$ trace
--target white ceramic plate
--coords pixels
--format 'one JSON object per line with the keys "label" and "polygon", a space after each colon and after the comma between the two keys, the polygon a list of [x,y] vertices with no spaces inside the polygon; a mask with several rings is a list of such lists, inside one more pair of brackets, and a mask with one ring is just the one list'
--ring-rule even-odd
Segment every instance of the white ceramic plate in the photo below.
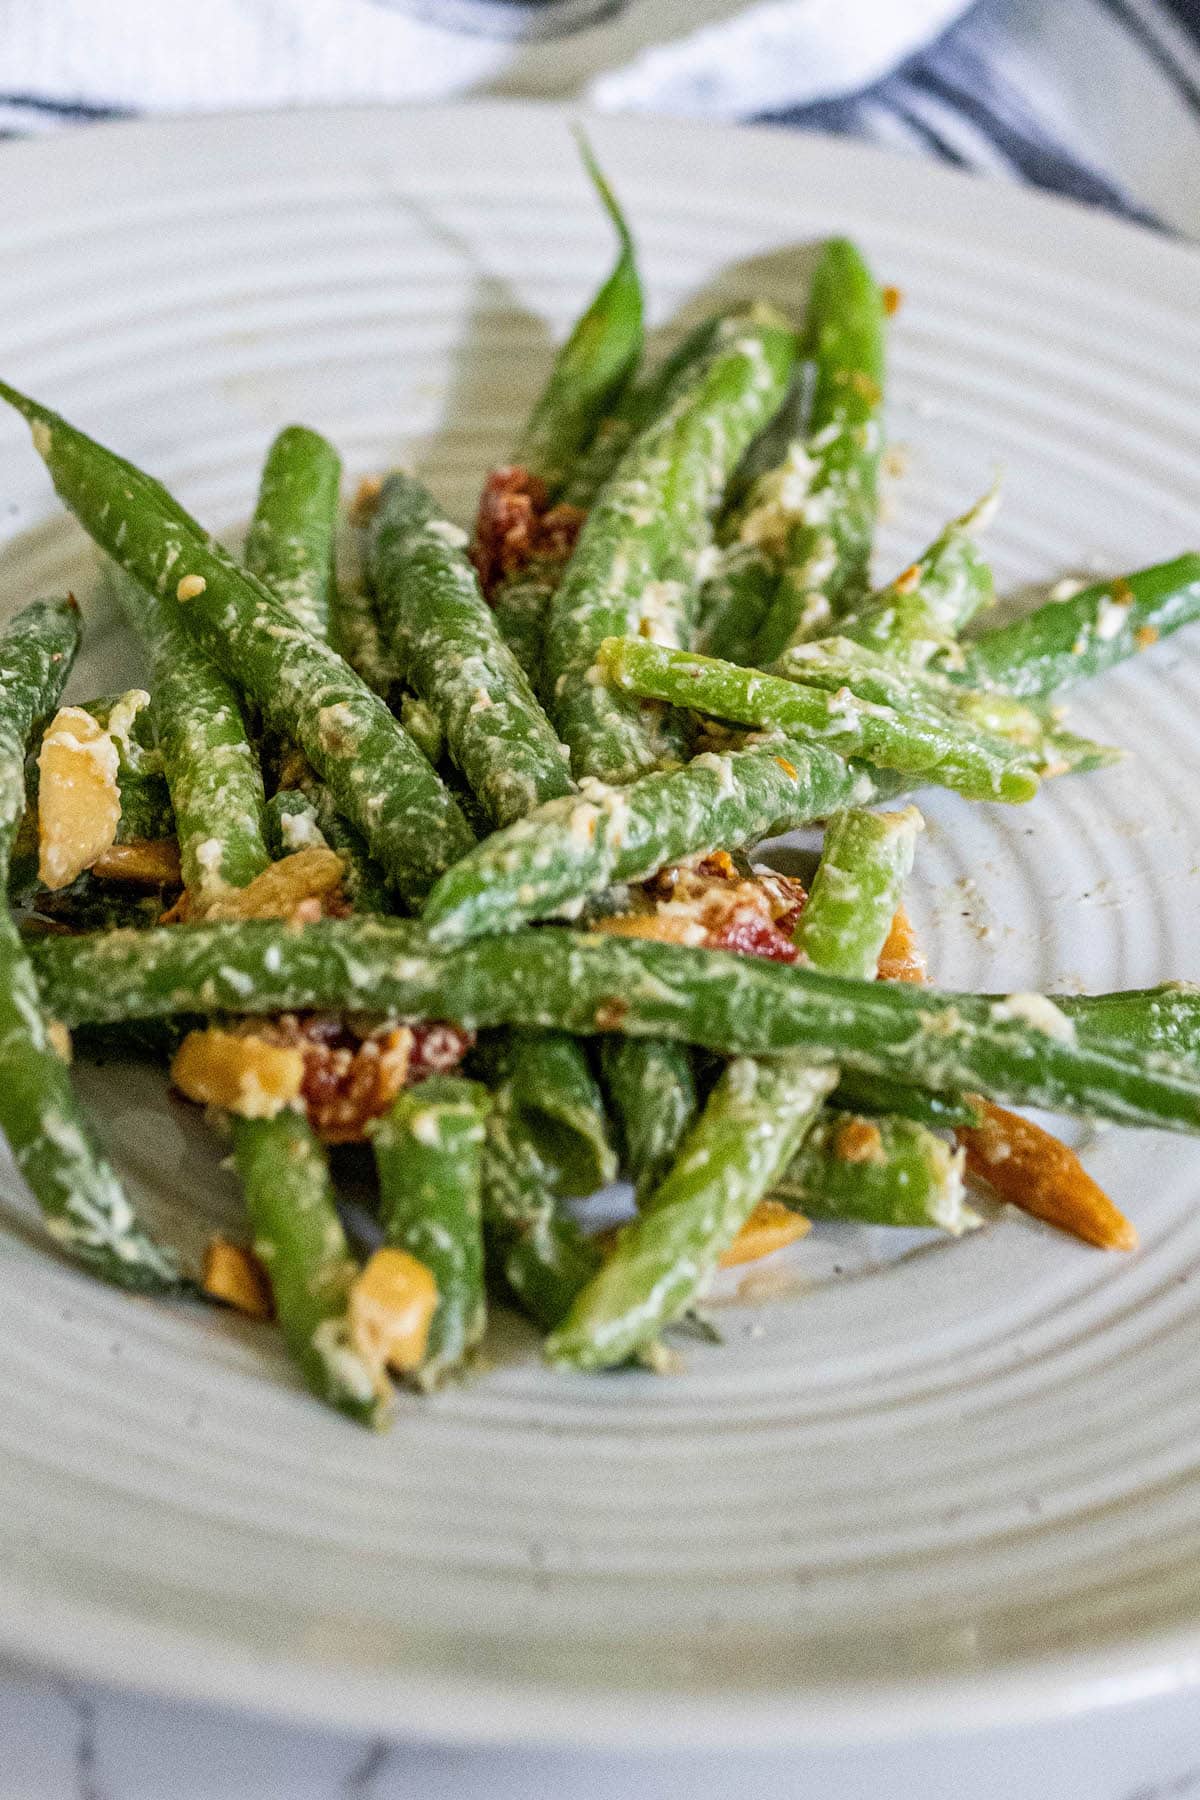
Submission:
{"label": "white ceramic plate", "polygon": [[[1111,1131],[1089,1144],[1088,1163],[1142,1227],[1140,1255],[1106,1258],[1014,1216],[965,1242],[896,1258],[883,1233],[814,1232],[771,1299],[726,1308],[724,1348],[695,1346],[682,1377],[550,1375],[518,1325],[502,1328],[488,1376],[430,1401],[404,1400],[387,1440],[356,1432],[299,1392],[271,1334],[212,1313],[122,1299],[57,1262],[11,1198],[0,1212],[0,1647],[119,1681],[335,1721],[445,1737],[727,1743],[895,1732],[1038,1715],[1193,1680],[1200,1672],[1200,1148],[1186,1141]],[[501,458],[557,340],[611,253],[558,112],[493,106],[421,112],[345,111],[123,128],[3,149],[0,165],[0,370],[164,478],[215,527],[245,516],[270,434],[296,417],[332,434],[354,473],[410,457],[464,516],[485,466]],[[1172,555],[1193,540],[1200,508],[1200,259],[1184,248],[1053,202],[803,136],[611,122],[596,125],[597,147],[634,217],[658,322],[745,295],[798,306],[813,239],[850,231],[906,297],[894,334],[890,429],[909,466],[892,485],[880,566],[893,568],[1006,466],[1008,496],[992,542],[1003,589]],[[1074,711],[1087,728],[1132,750],[1123,768],[1051,786],[1030,809],[986,808],[931,794],[913,906],[938,979],[967,986],[1099,988],[1200,973],[1200,643],[1185,634],[1104,681]],[[137,1190],[195,1240],[235,1205],[203,1127],[163,1100],[160,1077],[109,1069],[85,1083]],[[58,509],[22,427],[0,418],[1,604],[91,578],[85,540]],[[74,692],[103,690],[137,672],[127,640],[95,604]]]}

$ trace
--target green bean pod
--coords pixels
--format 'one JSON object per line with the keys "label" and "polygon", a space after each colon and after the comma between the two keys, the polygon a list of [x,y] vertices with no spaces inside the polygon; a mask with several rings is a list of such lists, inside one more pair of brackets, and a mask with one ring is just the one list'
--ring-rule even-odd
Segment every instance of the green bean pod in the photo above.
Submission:
{"label": "green bean pod", "polygon": [[727,328],[724,314],[709,315],[692,328],[658,366],[627,386],[618,395],[610,412],[600,420],[590,442],[576,457],[559,498],[564,502],[587,510],[611,476],[635,436],[670,407],[697,367],[710,356]]}
{"label": "green bean pod", "polygon": [[515,1026],[589,1036],[606,1030],[693,1043],[725,1055],[769,1056],[796,1050],[860,1073],[949,1094],[978,1093],[999,1101],[1189,1132],[1200,1130],[1200,1068],[1122,1042],[1088,1041],[1056,1003],[1036,993],[989,997],[886,982],[863,982],[729,953],[550,927],[481,940],[440,955],[417,925],[365,917],[315,922],[300,929],[273,920],[190,925],[47,939],[29,946],[48,1013],[68,1024],[112,1022],[180,1013],[266,1014],[295,1010],[367,1011],[410,1022],[443,1017],[470,1029]]}
{"label": "green bean pod", "polygon": [[608,639],[600,646],[597,667],[604,680],[622,691],[667,702],[731,722],[778,731],[799,742],[817,743],[844,756],[861,756],[875,765],[945,786],[973,798],[1019,803],[1034,797],[1039,784],[1026,752],[919,699],[906,699],[899,675],[890,682],[890,703],[861,697],[848,685],[821,687],[809,684],[805,672],[815,667],[813,661],[788,660],[786,675],[774,675],[632,638]]}
{"label": "green bean pod", "polygon": [[921,1124],[905,1118],[862,1119],[832,1112],[816,1122],[773,1191],[773,1196],[816,1220],[849,1220],[872,1225],[938,1229],[957,1236],[981,1222],[965,1201],[962,1153]]}
{"label": "green bean pod", "polygon": [[1022,699],[1036,699],[1063,691],[1127,659],[1200,616],[1200,554],[1188,553],[1171,561],[1086,588],[1068,599],[1049,601],[1022,618],[989,632],[965,648],[958,671],[966,682],[977,687],[996,687]]}
{"label": "green bean pod", "polygon": [[643,329],[643,296],[631,233],[621,209],[582,132],[576,133],[587,172],[618,237],[618,261],[557,355],[551,374],[524,428],[513,460],[543,481],[551,494],[560,489],[580,451],[588,444],[606,410],[623,389],[641,356]]}
{"label": "green bean pod", "polygon": [[851,808],[833,815],[827,824],[821,858],[793,940],[812,966],[823,972],[872,979],[914,859],[916,840],[924,822],[916,807],[910,805],[899,813],[877,813]]}
{"label": "green bean pod", "polygon": [[774,1061],[738,1058],[729,1064],[687,1137],[675,1162],[636,1218],[622,1229],[613,1253],[579,1296],[545,1346],[547,1358],[558,1365],[589,1369],[617,1366],[651,1343],[705,1292],[722,1256],[753,1209],[787,1168],[837,1077],[835,1070],[788,1057]]}
{"label": "green bean pod", "polygon": [[481,1168],[488,1102],[486,1090],[476,1083],[450,1076],[432,1077],[401,1092],[386,1115],[372,1130],[371,1141],[380,1183],[380,1214],[387,1243],[408,1252],[433,1272],[439,1300],[431,1322],[425,1356],[417,1376],[420,1385],[432,1386],[447,1372],[458,1367],[482,1337],[486,1321],[481,1203]]}
{"label": "green bean pod", "polygon": [[819,748],[777,739],[749,750],[701,754],[679,769],[645,777],[623,789],[585,781],[579,797],[551,803],[482,843],[441,879],[425,911],[425,922],[435,942],[447,943],[486,933],[509,931],[530,920],[575,913],[583,902],[617,884],[644,880],[665,865],[712,851],[749,844],[828,815],[842,805],[869,803],[881,789],[868,770]]}
{"label": "green bean pod", "polygon": [[286,1110],[269,1119],[233,1118],[233,1158],[253,1231],[254,1251],[269,1276],[278,1320],[289,1351],[312,1393],[365,1425],[383,1424],[388,1408],[386,1383],[377,1377],[350,1341],[348,1315],[350,1289],[358,1272],[336,1210],[325,1153],[302,1114]]}
{"label": "green bean pod", "polygon": [[957,635],[979,610],[994,601],[994,584],[991,569],[979,550],[975,535],[991,521],[998,503],[998,489],[993,489],[965,514],[951,522],[929,548],[903,573],[838,622],[838,636],[918,668],[924,667],[936,654],[955,654]]}
{"label": "green bean pod", "polygon": [[525,1139],[532,1144],[555,1197],[583,1197],[615,1180],[618,1170],[603,1099],[580,1041],[559,1032],[516,1032],[509,1035],[503,1054],[508,1109]]}
{"label": "green bean pod", "polygon": [[[122,1286],[150,1293],[178,1287],[181,1275],[175,1257],[146,1233],[110,1164],[94,1143],[85,1118],[74,1097],[66,1064],[51,1040],[33,971],[7,905],[0,902],[0,1124],[18,1167],[38,1203],[48,1232],[68,1255],[95,1274]],[[0,635],[0,891],[7,887],[9,854],[25,804],[25,763],[28,744],[38,723],[54,712],[81,637],[78,610],[72,599],[37,601],[17,614]]]}
{"label": "green bean pod", "polygon": [[482,1166],[482,1202],[485,1233],[491,1255],[514,1297],[539,1326],[546,1330],[557,1324],[600,1264],[599,1251],[561,1207],[554,1191],[555,1171],[546,1165],[527,1129],[528,1120],[514,1100],[511,1083],[504,1079],[495,1090],[488,1119]]}
{"label": "green bean pod", "polygon": [[339,810],[357,827],[405,901],[419,904],[440,873],[468,848],[473,838],[456,804],[385,705],[329,646],[306,633],[266,589],[210,538],[161,485],[36,402],[0,382],[0,394],[30,422],[34,444],[46,462],[59,495],[101,547],[165,605],[176,604],[213,660],[255,700],[279,732],[298,743],[332,792]]}
{"label": "green bean pod", "polygon": [[328,639],[335,582],[334,562],[341,472],[341,459],[329,441],[306,427],[295,425],[284,428],[272,443],[263,469],[255,512],[247,536],[244,555],[245,567],[271,590],[295,621],[314,637]]}
{"label": "green bean pod", "polygon": [[331,598],[329,639],[334,646],[368,687],[385,700],[401,678],[395,657],[385,644],[374,599],[363,585],[346,582],[337,585]]}
{"label": "green bean pod", "polygon": [[394,650],[405,678],[438,715],[451,754],[495,825],[507,825],[545,801],[570,792],[573,787],[564,749],[535,697],[524,672],[504,642],[466,553],[466,534],[441,516],[429,494],[411,477],[394,473],[384,484],[366,536],[366,562],[388,645]]}
{"label": "green bean pod", "polygon": [[593,506],[551,605],[544,663],[544,687],[551,716],[570,750],[574,773],[621,784],[678,757],[677,733],[638,703],[613,694],[589,679],[595,654],[605,636],[645,634],[659,641],[680,643],[690,636],[700,559],[712,536],[711,520],[725,481],[745,447],[783,399],[795,355],[794,336],[779,316],[763,311],[729,324],[716,349],[692,374],[672,406],[635,438]]}
{"label": "green bean pod", "polygon": [[172,606],[115,567],[111,575],[121,608],[148,653],[154,689],[153,714],[178,836],[184,887],[200,912],[232,891],[245,887],[269,865],[270,857],[265,838],[263,777],[255,749],[249,738],[238,692],[189,632]]}
{"label": "green bean pod", "polygon": [[908,1119],[936,1130],[953,1130],[961,1126],[978,1127],[981,1117],[980,1109],[969,1096],[933,1092],[914,1087],[901,1081],[844,1070],[840,1082],[831,1099],[831,1105],[842,1112],[865,1113],[878,1120],[892,1115]]}
{"label": "green bean pod", "polygon": [[826,243],[814,274],[806,330],[811,343],[816,375],[806,449],[813,464],[807,497],[798,505],[796,521],[790,525],[783,575],[759,633],[753,659],[761,666],[769,666],[798,634],[810,634],[818,619],[848,611],[867,587],[877,508],[878,477],[883,445],[881,420],[885,353],[885,306],[882,292],[855,245],[841,238]]}
{"label": "green bean pod", "polygon": [[601,1040],[600,1057],[602,1076],[622,1143],[622,1166],[634,1184],[635,1196],[641,1201],[658,1186],[670,1168],[699,1109],[693,1060],[685,1045],[665,1040],[612,1037]]}

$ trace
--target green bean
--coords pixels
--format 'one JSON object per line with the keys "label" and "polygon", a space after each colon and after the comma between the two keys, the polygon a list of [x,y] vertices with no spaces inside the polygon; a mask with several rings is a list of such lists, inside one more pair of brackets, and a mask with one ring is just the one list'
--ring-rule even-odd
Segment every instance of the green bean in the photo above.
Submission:
{"label": "green bean", "polygon": [[581,132],[577,136],[585,168],[618,236],[618,262],[558,353],[551,375],[527,422],[513,460],[543,481],[551,494],[561,487],[578,453],[588,444],[607,408],[624,387],[641,355],[643,328],[643,299],[632,237],[620,207],[587,142]]}
{"label": "green bean", "polygon": [[369,688],[385,700],[400,680],[400,672],[395,657],[385,645],[373,596],[362,585],[348,582],[336,585],[331,601],[330,618],[330,641]]}
{"label": "green bean", "polygon": [[596,1245],[584,1236],[572,1218],[560,1208],[554,1189],[555,1173],[543,1161],[528,1131],[528,1115],[516,1104],[511,1083],[504,1079],[494,1091],[483,1153],[482,1198],[485,1232],[491,1253],[519,1305],[545,1330],[561,1320],[573,1299],[599,1266],[600,1254]]}
{"label": "green bean", "polygon": [[606,681],[621,691],[659,700],[733,722],[779,731],[800,742],[814,742],[843,755],[858,755],[878,766],[944,785],[971,798],[1020,802],[1033,798],[1039,785],[1026,753],[917,698],[905,699],[900,676],[890,681],[889,701],[862,698],[846,683],[838,687],[807,685],[814,661],[788,661],[786,676],[776,676],[629,637],[608,639],[599,648],[597,669]]}
{"label": "green bean", "polygon": [[553,1363],[585,1369],[617,1366],[647,1345],[703,1295],[723,1254],[757,1203],[786,1170],[836,1079],[835,1071],[788,1057],[773,1061],[737,1057],[725,1070],[672,1166],[639,1215],[622,1229],[612,1255],[574,1302],[565,1319],[546,1342],[546,1355]]}
{"label": "green bean", "polygon": [[351,1287],[358,1272],[336,1210],[325,1153],[302,1114],[286,1110],[271,1119],[233,1118],[233,1157],[253,1231],[255,1254],[267,1270],[279,1323],[289,1350],[310,1389],[326,1402],[367,1425],[381,1425],[387,1412],[386,1388],[357,1351],[350,1338],[348,1311]]}
{"label": "green bean", "polygon": [[976,533],[987,526],[998,504],[998,490],[994,488],[965,514],[951,522],[915,563],[838,623],[838,636],[921,669],[938,653],[954,652],[958,634],[978,610],[994,601],[992,570],[977,548]]}
{"label": "green bean", "polygon": [[612,475],[634,436],[671,406],[700,363],[709,358],[728,327],[725,315],[718,314],[705,317],[683,337],[672,352],[652,371],[626,386],[618,397],[611,413],[600,421],[589,445],[577,456],[560,497],[565,502],[586,510]]}
{"label": "green bean", "polygon": [[770,557],[760,544],[736,542],[719,550],[716,569],[706,582],[701,595],[701,618],[696,645],[704,655],[741,665],[749,664],[778,578]]}
{"label": "green bean", "polygon": [[877,813],[851,808],[833,815],[827,824],[820,863],[795,933],[795,944],[814,967],[827,973],[872,979],[913,862],[917,835],[924,825],[920,813],[911,805],[899,813]]}
{"label": "green bean", "polygon": [[448,942],[484,933],[513,930],[524,921],[573,912],[583,900],[617,883],[644,880],[664,865],[714,850],[749,844],[827,815],[841,805],[869,803],[879,788],[863,765],[848,762],[826,750],[779,739],[748,750],[698,756],[678,770],[646,776],[622,789],[586,782],[580,796],[549,803],[515,825],[486,839],[441,879],[426,908],[425,921],[435,941]]}
{"label": "green bean", "polygon": [[1128,1043],[1146,1054],[1162,1053],[1188,1062],[1200,1056],[1200,985],[1186,982],[1174,982],[1139,990],[1129,990],[1103,995],[1055,995],[1055,1002],[1075,1026],[1076,1032],[1084,1041]]}
{"label": "green bean", "polygon": [[1073,734],[1031,706],[997,690],[975,690],[957,684],[937,670],[899,667],[895,661],[840,637],[795,645],[774,665],[777,676],[838,694],[844,691],[872,706],[884,706],[901,713],[910,724],[922,719],[931,727],[945,728],[947,721],[1006,745],[1021,755],[1035,775],[1049,777],[1082,768],[1106,766],[1121,753]]}
{"label": "green bean", "polygon": [[450,1019],[469,1029],[516,1026],[589,1036],[611,1030],[688,1042],[728,1055],[763,1056],[798,1050],[858,1072],[950,1094],[978,1093],[998,1101],[1193,1132],[1200,1129],[1200,1068],[1122,1043],[1088,1043],[1053,1002],[1040,995],[981,996],[887,982],[862,982],[730,953],[546,927],[437,953],[420,927],[404,922],[353,918],[319,921],[300,929],[274,920],[190,925],[47,939],[29,947],[49,1013],[68,1024],[108,1022],[186,1012],[250,1014],[327,1009],[384,1014],[400,1020]]}
{"label": "green bean", "polygon": [[111,577],[121,608],[146,649],[155,691],[154,718],[176,825],[185,889],[200,912],[232,890],[243,888],[268,866],[270,858],[265,840],[263,779],[256,752],[250,741],[237,690],[194,639],[172,606],[114,567]]}
{"label": "green bean", "polygon": [[878,474],[882,448],[881,415],[885,344],[885,311],[882,292],[855,246],[842,238],[826,243],[814,275],[807,325],[813,348],[816,373],[807,450],[814,464],[807,496],[789,530],[785,571],[758,636],[754,660],[764,668],[774,661],[798,633],[808,633],[821,614],[846,612],[866,589],[877,505]]}
{"label": "green bean", "polygon": [[331,599],[335,584],[334,561],[341,465],[337,452],[327,440],[304,426],[292,425],[281,431],[272,443],[263,470],[255,513],[247,536],[244,558],[247,569],[270,589],[294,620],[314,637],[329,638]]}
{"label": "green bean", "polygon": [[381,1218],[387,1243],[410,1253],[433,1272],[439,1297],[430,1327],[426,1351],[417,1378],[422,1386],[433,1386],[443,1374],[461,1365],[483,1334],[486,1321],[480,1193],[482,1157],[488,1101],[486,1091],[476,1083],[450,1076],[434,1076],[400,1093],[386,1116],[372,1130],[371,1141],[379,1176]]}
{"label": "green bean", "polygon": [[795,356],[794,336],[777,314],[761,312],[729,324],[712,356],[695,370],[672,406],[635,438],[590,511],[574,553],[551,604],[544,665],[544,684],[552,718],[570,750],[575,774],[621,783],[678,756],[678,735],[667,721],[653,718],[641,704],[610,693],[589,678],[596,651],[605,636],[642,633],[662,641],[680,641],[690,634],[699,560],[711,537],[711,517],[724,482],[750,439],[781,402]]}
{"label": "green bean", "polygon": [[1023,618],[989,632],[963,650],[961,676],[974,686],[999,688],[1026,700],[1054,694],[1105,671],[1200,616],[1200,554],[1188,553],[1168,562],[1086,588],[1069,599],[1048,601]]}
{"label": "green bean", "polygon": [[521,1133],[533,1146],[555,1197],[584,1197],[617,1178],[617,1160],[611,1144],[603,1098],[579,1040],[558,1032],[512,1032],[505,1046],[503,1057],[510,1115],[519,1122]]}
{"label": "green bean", "polygon": [[[581,513],[590,507],[636,433],[667,410],[698,363],[711,353],[723,325],[719,315],[708,318],[691,331],[657,369],[638,383],[630,383],[622,390],[613,412],[601,420],[590,444],[577,456],[569,469],[561,500]],[[534,556],[528,565],[497,581],[487,595],[501,633],[537,691],[541,691],[543,651],[550,605],[569,560],[569,550],[555,550]]]}
{"label": "green bean", "polygon": [[[67,1068],[52,1041],[30,964],[7,906],[0,901],[0,1123],[18,1167],[37,1200],[49,1233],[66,1253],[94,1273],[123,1286],[144,1291],[162,1291],[179,1285],[179,1269],[175,1257],[148,1237],[108,1161],[97,1148],[73,1094]],[[17,614],[0,635],[0,893],[6,888],[10,850],[25,806],[25,762],[28,743],[36,728],[56,706],[79,643],[79,616],[73,599],[37,601]]]}
{"label": "green bean", "polygon": [[980,1123],[981,1111],[969,1096],[930,1092],[896,1080],[864,1075],[845,1070],[830,1103],[841,1111],[868,1113],[877,1119],[890,1115],[896,1115],[936,1129],[956,1129],[961,1126],[975,1127]]}
{"label": "green bean", "polygon": [[440,516],[433,500],[413,478],[394,473],[385,482],[367,533],[366,558],[387,641],[396,654],[405,678],[434,710],[444,730],[450,753],[495,824],[507,825],[542,802],[572,791],[566,755],[524,674],[501,637],[465,550],[466,535]]}
{"label": "green bean", "polygon": [[904,1118],[862,1119],[831,1113],[816,1122],[774,1190],[774,1196],[816,1220],[839,1219],[884,1226],[933,1227],[957,1236],[980,1222],[966,1202],[962,1174],[963,1155],[923,1125]]}
{"label": "green bean", "polygon": [[468,848],[472,837],[460,812],[424,758],[385,707],[333,650],[298,627],[272,595],[205,533],[160,484],[75,429],[49,410],[0,382],[0,395],[26,417],[61,498],[104,549],[164,604],[178,604],[213,660],[255,698],[277,730],[297,742],[330,788],[339,810],[357,827],[405,901],[421,901],[439,873]]}
{"label": "green bean", "polygon": [[435,767],[444,755],[445,741],[441,724],[433,708],[414,693],[404,693],[400,703],[400,717],[402,725],[430,762]]}
{"label": "green bean", "polygon": [[608,1098],[619,1127],[623,1166],[633,1182],[639,1201],[656,1188],[672,1164],[699,1109],[692,1058],[685,1045],[665,1040],[612,1037],[600,1041],[601,1070]]}

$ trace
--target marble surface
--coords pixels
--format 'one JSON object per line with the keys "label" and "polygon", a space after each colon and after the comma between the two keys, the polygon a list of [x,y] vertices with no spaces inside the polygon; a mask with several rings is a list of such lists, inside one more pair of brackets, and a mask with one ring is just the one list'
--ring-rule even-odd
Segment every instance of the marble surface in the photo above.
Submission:
{"label": "marble surface", "polygon": [[742,1753],[736,1757],[647,1757],[450,1749],[310,1732],[254,1719],[105,1692],[0,1663],[0,1800],[229,1800],[448,1800],[538,1800],[570,1793],[571,1800],[728,1800],[736,1793],[767,1800],[819,1795],[821,1800],[1189,1800],[1200,1795],[1200,1694],[1185,1694],[1058,1721],[1043,1728],[858,1750]]}

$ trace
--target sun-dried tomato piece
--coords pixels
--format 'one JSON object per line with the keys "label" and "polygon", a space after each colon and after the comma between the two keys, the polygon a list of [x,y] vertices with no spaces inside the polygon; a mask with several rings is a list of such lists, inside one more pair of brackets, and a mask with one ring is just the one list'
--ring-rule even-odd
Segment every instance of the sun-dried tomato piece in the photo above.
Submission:
{"label": "sun-dried tomato piece", "polygon": [[505,466],[490,473],[479,503],[472,554],[485,595],[490,595],[498,582],[538,561],[565,561],[573,548],[585,515],[580,509],[562,503],[551,507],[543,481],[519,466]]}

